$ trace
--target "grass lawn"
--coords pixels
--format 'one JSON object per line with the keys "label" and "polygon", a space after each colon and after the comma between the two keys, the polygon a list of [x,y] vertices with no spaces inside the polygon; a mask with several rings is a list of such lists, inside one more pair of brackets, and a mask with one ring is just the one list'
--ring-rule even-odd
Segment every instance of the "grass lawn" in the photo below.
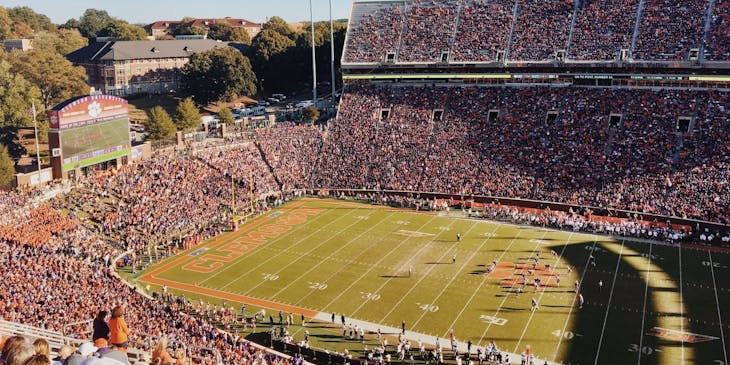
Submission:
{"label": "grass lawn", "polygon": [[[366,205],[347,201],[300,199],[272,211],[241,226],[237,232],[221,235],[195,248],[168,259],[131,279],[143,287],[148,285],[155,291],[164,283],[175,293],[184,292],[187,298],[219,304],[223,297],[230,303],[246,302],[248,315],[263,307],[278,320],[278,311],[295,313],[295,324],[289,328],[296,341],[302,340],[305,328],[310,332],[310,346],[360,354],[365,344],[372,349],[377,343],[374,333],[378,328],[393,335],[405,322],[407,338],[433,344],[437,336],[447,349],[450,330],[462,345],[469,341],[482,348],[492,340],[504,351],[519,355],[529,346],[540,362],[569,364],[727,364],[724,337],[729,328],[721,319],[730,317],[730,285],[727,281],[730,259],[728,253],[639,242],[619,241],[606,237],[528,227]],[[342,338],[341,314],[370,330],[364,343]],[[577,281],[585,302],[580,308],[574,288]],[[313,322],[306,328],[300,325],[300,312]],[[529,284],[520,291],[523,272]],[[536,299],[540,309],[531,310],[531,299]],[[536,290],[532,284],[538,277],[543,286]],[[330,323],[332,313],[337,313],[335,324]],[[256,327],[258,332],[268,329],[268,325]],[[591,254],[596,260],[595,266],[590,263]]]}
{"label": "grass lawn", "polygon": [[156,106],[162,106],[172,117],[174,114],[177,106],[179,102],[178,98],[167,94],[162,95],[152,95],[134,98],[135,99],[128,99],[129,103],[129,114],[130,122],[145,124],[149,120],[147,113],[149,110]]}

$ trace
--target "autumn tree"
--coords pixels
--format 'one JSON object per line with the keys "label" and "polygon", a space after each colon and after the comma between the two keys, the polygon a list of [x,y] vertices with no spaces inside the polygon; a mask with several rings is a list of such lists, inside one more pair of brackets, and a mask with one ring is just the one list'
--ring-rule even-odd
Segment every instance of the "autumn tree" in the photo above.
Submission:
{"label": "autumn tree", "polygon": [[29,112],[32,100],[40,100],[40,91],[20,74],[13,71],[10,63],[4,60],[0,62],[0,127],[14,127],[14,128],[31,125],[32,117]]}
{"label": "autumn tree", "polygon": [[9,154],[6,146],[1,144],[0,145],[0,188],[6,188],[10,187],[15,175],[14,163]]}
{"label": "autumn tree", "polygon": [[175,123],[178,130],[185,131],[189,131],[194,129],[198,127],[201,123],[201,116],[198,109],[195,104],[191,98],[186,98],[181,100],[177,107],[176,112]]}
{"label": "autumn tree", "polygon": [[146,125],[147,139],[152,140],[157,140],[169,138],[175,134],[176,128],[169,114],[160,106],[154,106],[149,112],[149,118]]}
{"label": "autumn tree", "polygon": [[49,109],[54,105],[73,96],[88,93],[89,88],[86,82],[87,76],[83,67],[76,67],[56,50],[36,49],[31,51],[13,54],[11,58],[13,69],[38,88],[41,95],[40,99],[44,109]]}
{"label": "autumn tree", "polygon": [[231,109],[226,107],[222,107],[219,111],[218,115],[219,123],[226,124],[233,124],[235,121]]}

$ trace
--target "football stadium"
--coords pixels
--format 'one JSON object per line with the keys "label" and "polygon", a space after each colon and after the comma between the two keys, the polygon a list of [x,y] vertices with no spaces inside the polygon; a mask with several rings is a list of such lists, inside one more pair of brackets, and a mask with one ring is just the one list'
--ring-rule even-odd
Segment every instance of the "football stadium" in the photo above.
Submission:
{"label": "football stadium", "polygon": [[[149,157],[81,173],[42,189],[0,192],[0,259],[2,270],[0,335],[6,349],[21,336],[42,339],[55,355],[79,345],[80,357],[111,345],[105,364],[526,364],[530,365],[693,364],[727,365],[730,318],[730,0],[432,0],[354,1],[342,55],[343,89],[334,117],[323,124],[284,122],[172,147],[157,147]],[[102,151],[111,144],[128,148],[125,117],[115,116],[88,128],[66,130],[64,156]],[[3,364],[11,364],[16,351],[3,351]]]}

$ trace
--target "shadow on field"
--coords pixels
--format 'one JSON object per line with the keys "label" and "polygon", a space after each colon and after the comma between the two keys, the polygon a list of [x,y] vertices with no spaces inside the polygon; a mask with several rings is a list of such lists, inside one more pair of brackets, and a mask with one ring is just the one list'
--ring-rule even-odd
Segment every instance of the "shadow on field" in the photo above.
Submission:
{"label": "shadow on field", "polygon": [[406,275],[381,275],[378,277],[385,278],[407,278],[410,276]]}
{"label": "shadow on field", "polygon": [[427,262],[424,264],[431,265],[439,265],[448,264],[452,264],[452,262]]}

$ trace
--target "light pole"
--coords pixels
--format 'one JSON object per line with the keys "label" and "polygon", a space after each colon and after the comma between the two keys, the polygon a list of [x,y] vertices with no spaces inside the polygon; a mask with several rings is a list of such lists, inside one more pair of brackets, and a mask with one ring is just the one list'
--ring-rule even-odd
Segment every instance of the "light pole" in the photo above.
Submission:
{"label": "light pole", "polygon": [[312,58],[313,88],[313,101],[315,108],[317,105],[317,91],[316,62],[315,39],[314,32],[313,13],[312,0],[310,0],[310,24],[311,34]]}
{"label": "light pole", "polygon": [[334,60],[335,55],[334,36],[333,30],[332,7],[332,0],[329,0],[329,6],[330,28],[331,57],[331,98],[333,107],[336,103],[335,98],[336,83],[335,85],[335,58]]}

